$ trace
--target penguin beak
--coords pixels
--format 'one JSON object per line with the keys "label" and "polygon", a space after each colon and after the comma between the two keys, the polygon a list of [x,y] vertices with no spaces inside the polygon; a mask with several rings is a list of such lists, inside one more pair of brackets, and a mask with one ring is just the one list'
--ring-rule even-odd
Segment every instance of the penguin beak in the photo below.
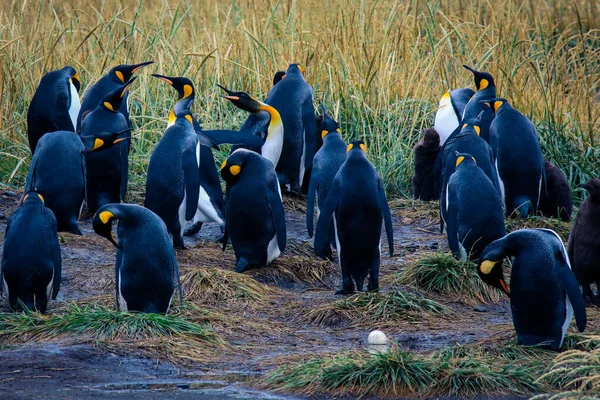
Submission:
{"label": "penguin beak", "polygon": [[165,76],[157,74],[151,74],[151,76],[158,78],[166,82],[170,85],[173,86],[173,81],[171,80],[172,78]]}
{"label": "penguin beak", "polygon": [[463,65],[464,68],[468,70],[475,75],[475,74],[479,72],[475,70],[467,65]]}
{"label": "penguin beak", "polygon": [[140,69],[147,65],[155,63],[152,61],[148,61],[138,64],[132,65],[133,69],[132,70],[132,74],[136,72]]}
{"label": "penguin beak", "polygon": [[508,288],[504,280],[504,279],[500,278],[502,279],[499,280],[501,289],[508,297],[510,297],[510,293]]}
{"label": "penguin beak", "polygon": [[227,99],[231,101],[238,101],[241,99],[237,96],[222,96],[222,97]]}
{"label": "penguin beak", "polygon": [[228,96],[235,96],[236,94],[236,93],[219,84],[217,84],[217,86],[226,92]]}
{"label": "penguin beak", "polygon": [[113,145],[124,141],[129,140],[132,138],[130,137],[123,137],[125,138],[120,138],[115,140],[113,143]]}

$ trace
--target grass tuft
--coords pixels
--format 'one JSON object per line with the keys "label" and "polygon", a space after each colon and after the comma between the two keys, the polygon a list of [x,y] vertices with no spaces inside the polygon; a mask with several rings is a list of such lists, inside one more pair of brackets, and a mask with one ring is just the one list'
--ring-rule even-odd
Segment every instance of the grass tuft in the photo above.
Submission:
{"label": "grass tuft", "polygon": [[283,288],[289,288],[295,285],[314,287],[324,287],[331,288],[335,283],[336,279],[339,275],[339,268],[332,262],[312,257],[293,255],[284,255],[265,268],[252,269],[248,273],[258,281],[276,285]]}

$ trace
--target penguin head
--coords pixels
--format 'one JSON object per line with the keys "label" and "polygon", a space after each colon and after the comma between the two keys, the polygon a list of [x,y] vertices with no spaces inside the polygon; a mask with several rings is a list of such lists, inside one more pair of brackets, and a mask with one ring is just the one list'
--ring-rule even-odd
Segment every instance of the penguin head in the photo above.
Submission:
{"label": "penguin head", "polygon": [[474,79],[477,91],[479,91],[489,87],[495,87],[495,83],[493,78],[490,73],[477,71],[466,65],[463,65],[464,68],[468,70],[474,75]]}
{"label": "penguin head", "polygon": [[106,204],[98,209],[93,219],[93,228],[96,234],[106,238],[118,248],[120,247],[113,234],[112,229],[112,223],[115,219],[119,219],[123,217],[123,212],[119,204]]}
{"label": "penguin head", "polygon": [[187,78],[183,77],[170,77],[157,74],[151,74],[152,76],[160,79],[166,82],[174,88],[178,93],[178,100],[187,99],[195,99],[195,91],[194,86],[191,80]]}
{"label": "penguin head", "polygon": [[80,136],[81,140],[84,145],[84,152],[96,152],[105,150],[110,148],[120,142],[131,139],[131,136],[121,136],[131,131],[129,128],[118,132],[111,133],[107,132],[101,132],[95,135],[87,136]]}
{"label": "penguin head", "polygon": [[239,179],[241,175],[248,158],[247,153],[250,151],[243,149],[238,149],[231,154],[222,164],[220,168],[222,178],[226,183],[230,185],[234,185]]}
{"label": "penguin head", "polygon": [[599,193],[600,193],[600,179],[596,178],[594,178],[589,180],[584,184],[583,184],[579,186],[583,188],[591,195]]}
{"label": "penguin head", "polygon": [[480,101],[480,103],[482,103],[486,105],[491,108],[494,113],[496,114],[500,111],[506,109],[511,108],[511,106],[507,99],[501,98],[495,98],[493,99],[484,101]]}
{"label": "penguin head", "polygon": [[123,84],[129,81],[132,77],[134,73],[145,66],[153,63],[153,61],[144,62],[139,64],[129,65],[125,64],[119,65],[111,69],[110,74]]}
{"label": "penguin head", "polygon": [[430,128],[425,131],[424,135],[423,142],[428,148],[435,148],[439,147],[440,142],[440,138],[439,134],[435,129],[431,128]]}
{"label": "penguin head", "polygon": [[321,134],[322,139],[325,139],[326,135],[330,132],[336,132],[340,133],[339,125],[332,117],[327,114],[324,104],[321,101],[321,109],[322,113],[316,118],[317,126],[317,131],[322,133]]}
{"label": "penguin head", "polygon": [[480,261],[477,268],[477,271],[481,279],[486,283],[499,289],[505,293],[510,297],[510,293],[505,281],[503,271],[503,260],[506,254],[505,243],[506,242],[501,239],[491,243],[485,248],[480,257]]}
{"label": "penguin head", "polygon": [[456,161],[456,166],[457,170],[460,165],[476,165],[476,161],[474,157],[471,155],[467,153],[460,153],[457,151],[455,151]]}
{"label": "penguin head", "polygon": [[219,150],[219,146],[210,138],[200,131],[196,130],[194,117],[192,113],[188,108],[182,107],[178,107],[179,101],[169,115],[169,121],[168,128],[175,124],[183,127],[186,129],[190,129],[197,134],[200,144],[207,147],[212,148]]}
{"label": "penguin head", "polygon": [[483,111],[475,118],[469,118],[463,121],[464,122],[461,129],[461,133],[474,133],[480,136],[481,132],[481,117],[483,113]]}
{"label": "penguin head", "polygon": [[305,72],[305,70],[301,64],[298,63],[294,63],[289,65],[285,75],[298,75],[302,76]]}
{"label": "penguin head", "polygon": [[39,204],[44,205],[45,201],[42,195],[34,189],[30,191],[25,194],[22,201],[20,202],[23,204]]}
{"label": "penguin head", "polygon": [[283,79],[285,78],[286,72],[284,71],[279,71],[274,75],[273,84],[274,85],[275,85]]}
{"label": "penguin head", "polygon": [[263,111],[268,111],[271,107],[261,101],[256,99],[245,92],[235,92],[228,89],[221,85],[217,85],[228,94],[222,97],[228,100],[239,108],[248,112],[253,113],[257,113]]}
{"label": "penguin head", "polygon": [[66,72],[70,82],[72,83],[78,93],[79,91],[81,86],[81,82],[79,76],[76,71],[73,67],[68,66],[62,69]]}
{"label": "penguin head", "polygon": [[138,77],[133,77],[123,85],[106,95],[103,99],[100,105],[106,109],[118,113],[125,95],[128,91],[130,84]]}
{"label": "penguin head", "polygon": [[[178,112],[170,114],[169,119],[170,117],[169,123],[175,123],[180,124],[185,126],[188,123],[192,125],[193,128],[193,115],[189,109],[182,109],[176,111]],[[174,118],[174,121],[171,120],[171,118]]]}
{"label": "penguin head", "polygon": [[357,140],[350,142],[347,147],[347,153],[350,154],[351,152],[355,154],[360,154],[366,156],[366,146],[362,140]]}

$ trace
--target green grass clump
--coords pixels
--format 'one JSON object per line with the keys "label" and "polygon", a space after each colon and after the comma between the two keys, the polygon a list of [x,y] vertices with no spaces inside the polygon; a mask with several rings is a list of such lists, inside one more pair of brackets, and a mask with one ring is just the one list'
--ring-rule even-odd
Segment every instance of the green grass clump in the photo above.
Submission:
{"label": "green grass clump", "polygon": [[461,262],[448,253],[437,253],[427,256],[406,267],[397,274],[399,284],[413,284],[426,292],[439,294],[459,299],[467,303],[483,302],[487,303],[491,302],[495,303],[500,300],[500,294],[498,290],[484,283],[478,275],[476,265],[471,261]]}
{"label": "green grass clump", "polygon": [[363,292],[315,308],[309,311],[306,317],[308,321],[321,325],[334,325],[349,321],[354,324],[367,323],[371,324],[375,323],[380,324],[391,321],[404,320],[412,320],[420,318],[426,315],[441,316],[447,316],[451,313],[449,309],[437,302],[426,298],[420,295],[401,291],[382,293]]}
{"label": "green grass clump", "polygon": [[576,391],[582,394],[600,393],[600,348],[589,352],[578,350],[569,350],[557,356],[552,362],[548,372],[541,376],[537,381],[545,383],[559,390],[567,390]]}

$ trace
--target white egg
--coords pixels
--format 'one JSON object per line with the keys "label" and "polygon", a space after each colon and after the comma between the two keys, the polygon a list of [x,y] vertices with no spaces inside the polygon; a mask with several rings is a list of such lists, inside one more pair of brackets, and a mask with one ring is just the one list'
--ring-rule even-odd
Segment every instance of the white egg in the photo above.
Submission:
{"label": "white egg", "polygon": [[369,335],[367,340],[367,344],[370,345],[386,345],[388,342],[386,335],[381,331],[379,330],[373,330]]}

